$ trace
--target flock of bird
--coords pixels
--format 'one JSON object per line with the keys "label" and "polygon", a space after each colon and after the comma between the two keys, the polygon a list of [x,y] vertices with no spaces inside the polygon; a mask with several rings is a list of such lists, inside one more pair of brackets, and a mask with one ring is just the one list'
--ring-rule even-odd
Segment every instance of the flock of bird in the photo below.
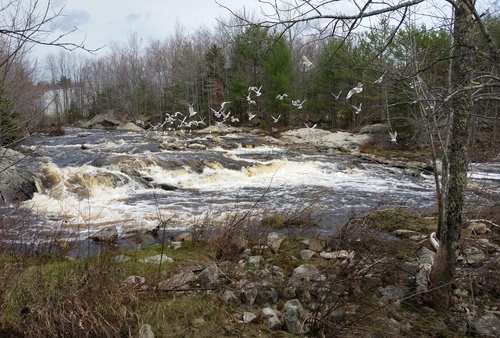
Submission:
{"label": "flock of bird", "polygon": [[[204,119],[195,120],[196,113],[193,104],[188,103],[188,113],[184,114],[178,111],[174,114],[166,114],[164,121],[155,125],[149,123],[149,129],[155,132],[166,131],[177,129],[191,128],[195,126],[205,125]],[[231,124],[239,123],[241,121],[236,117],[232,115],[228,108],[231,102],[229,101],[222,102],[219,111],[210,107],[212,113],[214,117],[214,121],[216,126],[221,128]],[[257,105],[256,99],[262,95],[262,84],[260,87],[254,86],[249,86],[247,95],[243,94],[248,105],[247,115],[249,122],[256,117],[258,113],[252,113],[251,107]],[[346,94],[346,101],[348,101],[356,94],[363,92],[363,82],[357,82],[359,83]],[[298,109],[302,109],[306,99],[298,100],[291,100],[291,105]],[[310,69],[314,64],[303,54],[302,60],[305,70]],[[351,105],[355,114],[360,114],[362,107],[362,101],[357,105]],[[397,132],[389,131],[390,142],[397,143]],[[275,99],[282,101],[289,96],[285,93],[277,95]],[[372,83],[379,84],[383,82],[384,75],[382,75]],[[331,93],[335,100],[339,100],[342,90],[337,94]],[[277,124],[281,116],[275,117],[271,115],[273,122]],[[305,124],[309,132],[313,132],[316,124],[311,127]],[[135,122],[143,127],[146,127],[142,121],[139,120]]]}

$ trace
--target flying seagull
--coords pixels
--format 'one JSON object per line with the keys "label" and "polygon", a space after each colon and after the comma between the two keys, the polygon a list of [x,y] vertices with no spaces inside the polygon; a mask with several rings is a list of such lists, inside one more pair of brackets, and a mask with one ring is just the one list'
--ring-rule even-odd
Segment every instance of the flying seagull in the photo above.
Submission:
{"label": "flying seagull", "polygon": [[295,105],[298,109],[302,109],[302,107],[304,103],[306,100],[305,98],[301,103],[300,100],[292,100],[292,102],[291,102],[294,107]]}
{"label": "flying seagull", "polygon": [[249,111],[247,112],[249,119],[250,122],[256,115],[257,114],[253,114]]}
{"label": "flying seagull", "polygon": [[358,85],[350,90],[347,95],[346,100],[349,100],[354,94],[361,93],[363,89],[363,84],[360,82],[358,82]]}
{"label": "flying seagull", "polygon": [[303,54],[302,59],[303,61],[301,62],[305,65],[306,69],[311,67],[314,64],[304,55]]}
{"label": "flying seagull", "polygon": [[389,130],[390,139],[391,137],[391,142],[397,143],[397,139],[396,141],[397,135],[397,131],[394,131],[394,133],[391,133]]}
{"label": "flying seagull", "polygon": [[306,123],[304,123],[307,128],[309,133],[314,132],[314,128],[318,125],[316,124],[315,123],[312,127],[308,127],[310,126]]}
{"label": "flying seagull", "polygon": [[384,77],[384,73],[383,75],[378,78],[378,79],[373,82],[374,84],[378,84],[382,82]]}
{"label": "flying seagull", "polygon": [[289,96],[285,93],[283,94],[278,94],[276,97],[276,99],[282,100],[286,97],[287,97]]}
{"label": "flying seagull", "polygon": [[358,114],[360,113],[362,105],[362,101],[359,105],[359,106],[352,105],[352,106],[355,110],[355,113]]}
{"label": "flying seagull", "polygon": [[337,95],[336,95],[332,93],[330,94],[336,99],[334,100],[338,100],[339,97],[342,92],[341,90]]}
{"label": "flying seagull", "polygon": [[273,119],[274,123],[277,123],[281,116],[280,114],[276,119],[275,117],[271,115],[272,119]]}
{"label": "flying seagull", "polygon": [[261,96],[261,92],[262,84],[259,88],[255,87],[257,86],[249,87],[249,92],[251,91],[255,92],[256,96]]}

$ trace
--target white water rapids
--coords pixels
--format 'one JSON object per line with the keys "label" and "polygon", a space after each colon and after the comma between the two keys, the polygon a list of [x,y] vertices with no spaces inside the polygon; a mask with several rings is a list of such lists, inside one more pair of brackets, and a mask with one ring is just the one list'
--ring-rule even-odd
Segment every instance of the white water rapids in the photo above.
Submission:
{"label": "white water rapids", "polygon": [[[202,222],[222,222],[229,215],[255,207],[261,214],[292,213],[312,207],[321,232],[328,232],[341,225],[354,213],[359,214],[376,207],[402,206],[412,208],[426,208],[435,206],[434,180],[431,175],[411,176],[400,169],[367,162],[360,163],[354,156],[312,153],[274,145],[246,145],[253,142],[251,135],[221,137],[234,146],[230,149],[221,148],[212,135],[189,135],[182,138],[186,145],[197,143],[213,145],[206,149],[160,150],[158,144],[172,141],[170,137],[127,132],[74,129],[67,131],[66,135],[57,137],[32,137],[24,143],[24,148],[33,151],[45,160],[39,169],[38,191],[31,200],[22,203],[22,209],[30,211],[33,223],[28,227],[38,234],[64,230],[82,239],[106,225],[115,224],[121,233],[134,229],[153,229],[161,221],[168,220],[167,227],[176,230],[186,229]],[[496,168],[485,171],[478,165],[471,176],[479,181],[489,180],[498,183],[500,178]]]}

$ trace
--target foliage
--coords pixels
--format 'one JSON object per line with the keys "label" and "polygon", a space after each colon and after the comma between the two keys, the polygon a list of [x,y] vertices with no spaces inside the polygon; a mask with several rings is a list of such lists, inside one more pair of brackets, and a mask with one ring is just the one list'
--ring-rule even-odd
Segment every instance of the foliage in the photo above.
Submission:
{"label": "foliage", "polygon": [[22,137],[22,132],[21,128],[17,119],[20,114],[15,108],[13,104],[10,99],[3,95],[0,98],[0,146],[11,146]]}

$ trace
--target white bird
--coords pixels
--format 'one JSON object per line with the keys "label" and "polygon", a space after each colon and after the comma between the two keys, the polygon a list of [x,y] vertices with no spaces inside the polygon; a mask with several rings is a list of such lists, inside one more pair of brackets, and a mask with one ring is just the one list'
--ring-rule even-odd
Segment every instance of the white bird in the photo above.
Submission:
{"label": "white bird", "polygon": [[248,111],[247,113],[249,118],[249,122],[250,121],[256,116],[256,114],[252,114],[252,113]]}
{"label": "white bird", "polygon": [[360,82],[358,82],[358,85],[350,90],[347,95],[346,100],[349,100],[354,94],[361,93],[363,89],[363,84]]}
{"label": "white bird", "polygon": [[189,116],[191,117],[197,114],[197,113],[198,112],[194,111],[193,104],[188,104],[189,108]]}
{"label": "white bird", "polygon": [[302,107],[304,103],[306,100],[305,98],[301,103],[300,100],[292,100],[292,105],[297,107],[298,109],[302,109]]}
{"label": "white bird", "polygon": [[225,101],[221,103],[221,110],[224,110],[226,105],[227,105],[231,102],[229,101]]}
{"label": "white bird", "polygon": [[283,94],[278,94],[276,97],[276,99],[282,100],[286,97],[287,97],[289,96],[285,93]]}
{"label": "white bird", "polygon": [[342,92],[341,90],[337,95],[336,95],[332,93],[330,94],[336,99],[334,100],[338,100],[339,97]]}
{"label": "white bird", "polygon": [[304,64],[306,68],[306,69],[310,68],[313,64],[304,54],[302,57],[302,64]]}
{"label": "white bird", "polygon": [[394,131],[394,133],[391,133],[389,130],[390,139],[391,137],[391,142],[397,143],[397,139],[396,141],[397,135],[397,131]]}
{"label": "white bird", "polygon": [[276,119],[275,117],[271,115],[272,119],[273,119],[274,123],[277,123],[281,116],[280,114]]}
{"label": "white bird", "polygon": [[307,123],[304,123],[307,128],[309,133],[314,132],[314,128],[318,125],[316,124],[315,124],[311,127],[308,126]]}
{"label": "white bird", "polygon": [[244,95],[247,100],[247,101],[249,104],[253,104],[256,105],[256,102],[255,101],[251,99],[250,92],[248,95]]}
{"label": "white bird", "polygon": [[254,91],[256,95],[257,96],[261,96],[261,92],[262,84],[259,88],[255,87],[257,86],[249,87],[249,92],[252,91]]}
{"label": "white bird", "polygon": [[378,79],[373,82],[374,84],[378,84],[382,82],[385,74],[383,74],[383,75],[378,78]]}
{"label": "white bird", "polygon": [[352,105],[352,106],[355,110],[355,113],[358,114],[361,112],[362,102],[359,104],[359,106]]}
{"label": "white bird", "polygon": [[231,116],[231,118],[230,119],[232,123],[239,122],[240,122],[238,118]]}
{"label": "white bird", "polygon": [[439,241],[436,236],[436,233],[434,232],[432,232],[430,236],[430,240],[431,244],[437,252],[437,249],[438,251],[440,245]]}

